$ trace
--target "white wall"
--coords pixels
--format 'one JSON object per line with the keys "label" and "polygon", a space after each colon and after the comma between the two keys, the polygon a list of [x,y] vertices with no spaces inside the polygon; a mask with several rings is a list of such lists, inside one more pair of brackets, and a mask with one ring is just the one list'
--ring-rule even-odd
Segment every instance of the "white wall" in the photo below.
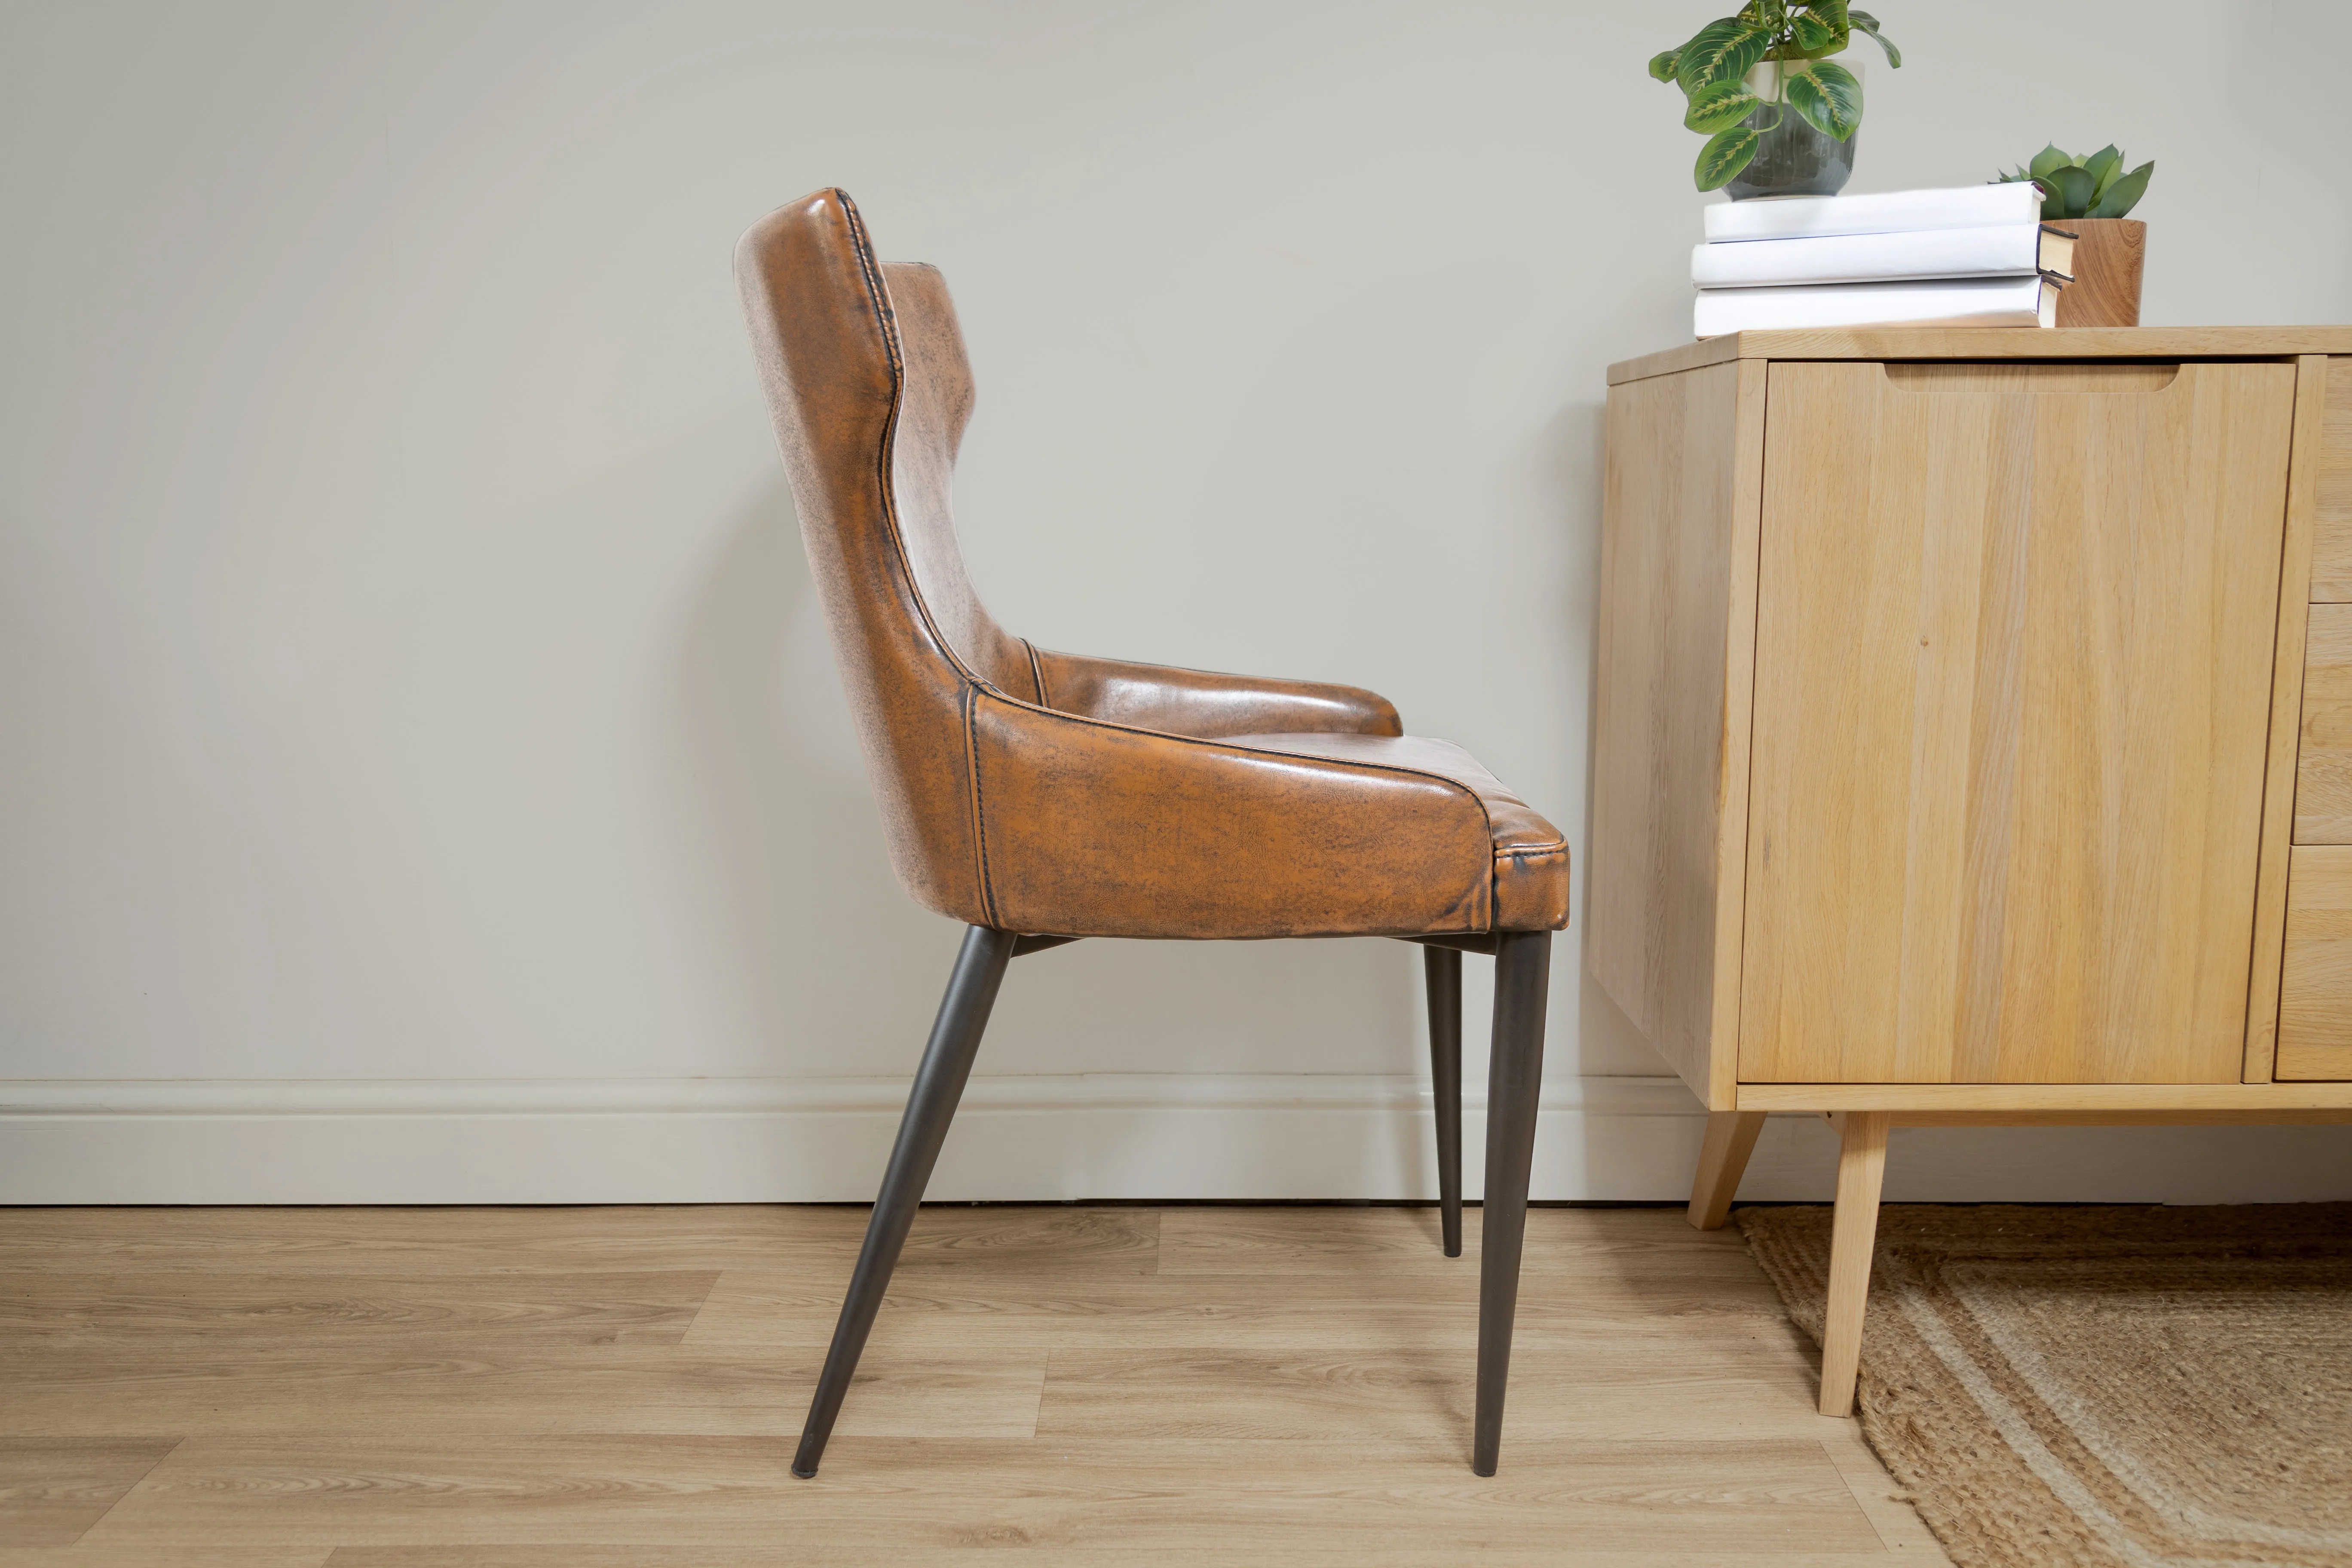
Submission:
{"label": "white wall", "polygon": [[[1707,18],[1706,5],[0,5],[0,1199],[862,1196],[958,937],[891,881],[746,350],[728,265],[734,236],[775,204],[835,182],[860,199],[886,257],[939,262],[955,288],[982,391],[958,494],[974,576],[1002,620],[1045,646],[1371,685],[1414,727],[1461,741],[1583,839],[1603,365],[1687,337],[1685,251],[1699,226],[1678,100],[1642,63]],[[1415,952],[1373,942],[1082,945],[1015,968],[940,1189],[959,1195],[1399,1194],[1425,1189]],[[1855,191],[1979,180],[2055,139],[2158,158],[2146,317],[2153,323],[2352,321],[2336,72],[2352,25],[2335,0],[2171,5],[1887,3],[1907,67],[1873,69]],[[1916,1135],[1894,1190],[2080,1196],[2352,1194],[2352,1132]],[[1588,980],[1570,934],[1556,961],[1542,1196],[1674,1196],[1696,1148],[1692,1103]],[[1825,1157],[1801,1127],[1776,1132],[1753,1191],[1825,1191]]]}

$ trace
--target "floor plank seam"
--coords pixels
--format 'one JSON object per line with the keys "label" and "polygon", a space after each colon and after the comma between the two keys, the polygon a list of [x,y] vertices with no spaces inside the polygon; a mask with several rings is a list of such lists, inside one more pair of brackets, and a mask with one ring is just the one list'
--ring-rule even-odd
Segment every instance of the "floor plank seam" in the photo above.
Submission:
{"label": "floor plank seam", "polygon": [[189,1441],[188,1436],[181,1435],[172,1439],[172,1446],[159,1454],[144,1471],[76,1536],[70,1546],[78,1548],[132,1496],[141,1490],[153,1475],[160,1468]]}

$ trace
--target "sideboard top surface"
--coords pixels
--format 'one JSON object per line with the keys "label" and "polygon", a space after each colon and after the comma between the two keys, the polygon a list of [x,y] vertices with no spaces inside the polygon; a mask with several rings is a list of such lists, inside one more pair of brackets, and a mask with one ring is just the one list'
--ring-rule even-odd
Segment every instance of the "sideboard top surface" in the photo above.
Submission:
{"label": "sideboard top surface", "polygon": [[2260,358],[2315,354],[2352,354],[2352,326],[2309,326],[2058,329],[2003,328],[1861,328],[1748,331],[1705,339],[1610,366],[1607,381],[1612,385],[1737,360],[1933,360],[2150,358]]}

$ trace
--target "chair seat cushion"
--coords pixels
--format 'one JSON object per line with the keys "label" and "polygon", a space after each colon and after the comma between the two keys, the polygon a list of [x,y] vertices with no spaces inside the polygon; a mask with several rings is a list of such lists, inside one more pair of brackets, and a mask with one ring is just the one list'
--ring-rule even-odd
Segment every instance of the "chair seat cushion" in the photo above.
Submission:
{"label": "chair seat cushion", "polygon": [[1249,749],[1352,763],[1434,775],[1463,785],[1475,794],[1487,818],[1494,858],[1493,930],[1557,930],[1568,922],[1570,856],[1563,835],[1461,747],[1446,741],[1413,735],[1390,736],[1339,732],[1284,732],[1226,736],[1226,743]]}

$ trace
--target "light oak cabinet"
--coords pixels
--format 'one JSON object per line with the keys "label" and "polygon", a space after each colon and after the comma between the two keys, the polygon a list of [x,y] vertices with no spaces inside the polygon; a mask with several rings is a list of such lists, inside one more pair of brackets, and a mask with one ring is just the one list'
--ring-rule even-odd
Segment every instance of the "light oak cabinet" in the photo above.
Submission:
{"label": "light oak cabinet", "polygon": [[1832,1113],[1843,1129],[1822,1408],[1849,1410],[1887,1128],[1908,1121],[2352,1120],[2352,328],[2079,331],[1926,330],[1754,333],[1705,342],[1612,369],[1587,961],[1600,984],[1702,1097],[1712,1112],[1692,1219],[1720,1225],[1765,1113]]}

